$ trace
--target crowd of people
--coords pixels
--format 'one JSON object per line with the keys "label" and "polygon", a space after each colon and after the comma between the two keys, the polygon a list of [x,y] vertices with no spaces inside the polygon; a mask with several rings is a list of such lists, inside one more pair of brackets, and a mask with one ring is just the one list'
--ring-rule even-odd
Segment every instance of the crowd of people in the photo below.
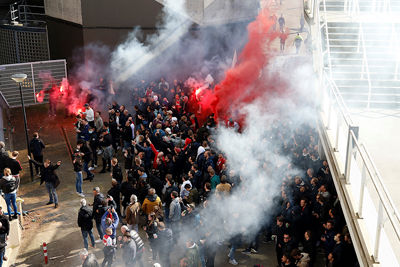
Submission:
{"label": "crowd of people", "polygon": [[[219,149],[214,139],[213,132],[221,124],[240,133],[240,125],[230,117],[226,122],[216,121],[213,114],[209,114],[204,123],[199,123],[196,90],[176,80],[170,85],[164,78],[159,81],[147,83],[143,81],[132,91],[133,110],[114,101],[109,105],[106,113],[96,110],[88,103],[76,117],[76,148],[73,152],[73,169],[76,175],[76,192],[81,198],[77,222],[82,234],[84,248],[81,253],[82,266],[111,266],[117,262],[126,266],[146,266],[149,262],[155,266],[213,266],[217,252],[226,245],[229,250],[227,264],[238,265],[235,255],[237,249],[242,248],[242,253],[249,255],[259,253],[259,242],[275,244],[277,266],[314,266],[318,257],[327,266],[358,266],[357,260],[335,190],[327,161],[320,159],[318,136],[312,125],[302,124],[293,130],[285,120],[277,122],[278,127],[271,127],[268,134],[277,146],[277,153],[290,159],[289,166],[280,166],[267,157],[258,165],[275,168],[274,173],[280,173],[280,194],[264,201],[273,201],[272,210],[259,209],[264,222],[255,229],[245,229],[240,233],[227,229],[225,219],[219,219],[215,203],[228,200],[233,194],[246,197],[246,179],[237,174],[237,170],[243,166],[231,166],[229,160]],[[16,150],[9,155],[4,149],[5,145],[0,142],[0,171],[4,175],[0,180],[0,185],[7,203],[9,221],[17,217],[15,202],[21,168]],[[43,151],[46,147],[35,132],[30,145],[33,158],[28,159],[35,165],[37,174],[45,184],[49,194],[49,204],[58,207],[57,187],[59,180],[55,170],[61,165],[60,160],[55,164],[43,159]],[[97,173],[110,173],[111,188],[96,187]],[[88,203],[89,196],[83,194],[82,185],[85,179],[93,184],[93,202]],[[104,255],[102,263],[89,251],[89,247],[102,247]],[[0,252],[1,248],[1,233],[10,231],[0,214]],[[229,218],[240,222],[241,213],[233,211]],[[152,252],[150,260],[143,256],[146,249]],[[211,221],[210,214],[215,217]]]}
{"label": "crowd of people", "polygon": [[[211,237],[221,226],[211,226],[203,215],[205,210],[213,208],[208,202],[218,202],[220,198],[234,193],[239,194],[245,180],[237,177],[224,154],[219,151],[211,133],[218,125],[211,113],[203,124],[198,123],[196,109],[191,102],[195,90],[176,80],[170,85],[162,78],[159,82],[142,83],[133,90],[133,101],[137,104],[132,111],[114,101],[108,107],[108,114],[102,116],[100,111],[95,112],[89,104],[85,104],[85,111],[78,115],[75,127],[77,134],[77,148],[74,155],[74,170],[76,174],[76,192],[83,197],[82,180],[97,181],[93,170],[98,167],[98,156],[103,160],[100,173],[109,172],[112,180],[111,189],[102,191],[98,186],[93,188],[94,199],[91,209],[83,198],[77,219],[82,231],[85,249],[82,253],[83,266],[97,266],[95,257],[88,250],[88,235],[93,248],[98,243],[103,242],[104,259],[102,265],[111,266],[115,259],[129,266],[133,263],[144,266],[143,251],[147,240],[152,254],[151,262],[163,266],[214,266],[214,261],[218,248],[224,244],[229,246],[228,264],[237,265],[235,250],[242,246],[244,254],[258,253],[260,241],[275,243],[277,262],[278,266],[314,266],[318,253],[323,251],[326,266],[357,266],[357,261],[332,180],[327,162],[320,159],[317,133],[311,125],[303,124],[301,127],[291,130],[282,125],[270,131],[280,143],[280,154],[291,158],[291,164],[282,170],[281,194],[273,199],[275,208],[273,212],[269,211],[266,222],[250,240],[246,234],[225,235],[225,240],[217,241]],[[230,118],[225,124],[237,131],[240,126]],[[181,250],[185,251],[178,263],[170,263]],[[100,238],[95,242],[92,219]],[[304,171],[294,176],[293,169]],[[118,236],[117,231],[120,226],[122,235]],[[233,218],[246,214],[232,214]],[[84,180],[82,171],[87,174]]]}

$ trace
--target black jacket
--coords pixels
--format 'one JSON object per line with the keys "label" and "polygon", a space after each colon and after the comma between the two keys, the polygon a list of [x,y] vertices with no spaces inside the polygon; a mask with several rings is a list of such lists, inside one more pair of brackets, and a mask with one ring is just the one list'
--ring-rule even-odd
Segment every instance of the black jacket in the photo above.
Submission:
{"label": "black jacket", "polygon": [[96,132],[94,132],[90,134],[89,145],[92,150],[92,151],[96,149],[98,147],[99,143],[98,136]]}
{"label": "black jacket", "polygon": [[119,163],[116,164],[118,165],[113,166],[112,171],[112,177],[120,184],[122,183],[123,177],[122,171],[120,165],[119,167]]}
{"label": "black jacket", "polygon": [[88,231],[92,229],[93,227],[93,220],[92,222],[93,217],[92,210],[91,210],[86,206],[82,207],[81,207],[78,213],[78,226],[83,230]]}
{"label": "black jacket", "polygon": [[2,174],[5,167],[6,169],[7,165],[9,159],[9,156],[7,152],[2,150],[0,150],[0,170]]}
{"label": "black jacket", "polygon": [[96,221],[97,222],[101,222],[101,218],[105,211],[107,207],[104,207],[103,202],[104,198],[103,194],[99,193],[94,197],[93,208],[93,217]]}
{"label": "black jacket", "polygon": [[82,170],[82,162],[80,158],[78,157],[74,159],[75,161],[74,163],[73,161],[74,172],[81,172]]}
{"label": "black jacket", "polygon": [[109,195],[113,197],[113,199],[115,202],[118,208],[120,205],[120,185],[118,184],[115,186],[111,187],[111,189],[107,192],[108,194]]}
{"label": "black jacket", "polygon": [[30,149],[31,151],[34,156],[42,156],[43,154],[43,150],[45,147],[44,143],[39,139],[37,138],[33,138],[30,142]]}
{"label": "black jacket", "polygon": [[0,229],[0,234],[5,234],[9,235],[10,228],[9,221],[8,217],[3,214],[4,215],[0,215],[0,222],[2,225],[2,227]]}
{"label": "black jacket", "polygon": [[138,195],[138,193],[134,186],[132,182],[128,182],[126,181],[121,184],[120,191],[124,198],[123,199],[122,204],[124,207],[128,205],[130,201],[130,198],[132,194]]}
{"label": "black jacket", "polygon": [[20,164],[17,160],[12,158],[8,158],[7,160],[6,167],[10,168],[12,175],[18,175],[19,173],[22,169]]}
{"label": "black jacket", "polygon": [[51,164],[46,168],[45,168],[43,163],[40,163],[36,161],[31,159],[30,161],[37,166],[39,166],[41,175],[41,180],[40,184],[44,183],[43,182],[47,183],[51,183],[54,185],[56,181],[58,178],[56,172],[55,174],[55,170],[60,166],[56,164],[56,165]]}
{"label": "black jacket", "polygon": [[81,149],[80,147],[80,152],[84,154],[82,158],[84,162],[88,162],[92,160],[92,150],[86,145],[82,145]]}

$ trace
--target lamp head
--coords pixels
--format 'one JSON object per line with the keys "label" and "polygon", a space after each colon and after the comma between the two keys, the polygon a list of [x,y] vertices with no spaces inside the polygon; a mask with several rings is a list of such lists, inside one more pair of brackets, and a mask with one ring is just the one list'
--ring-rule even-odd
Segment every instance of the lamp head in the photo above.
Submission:
{"label": "lamp head", "polygon": [[25,74],[15,74],[11,76],[11,79],[15,80],[14,81],[18,83],[22,83],[27,77],[27,75]]}

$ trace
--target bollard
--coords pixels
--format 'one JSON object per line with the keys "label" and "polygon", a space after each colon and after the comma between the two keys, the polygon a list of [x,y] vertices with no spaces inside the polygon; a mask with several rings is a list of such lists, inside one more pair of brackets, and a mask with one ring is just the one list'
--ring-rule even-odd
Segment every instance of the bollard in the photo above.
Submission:
{"label": "bollard", "polygon": [[24,229],[23,226],[23,214],[22,203],[25,201],[21,198],[19,196],[16,200],[18,207],[18,209],[20,213],[19,219],[21,228]]}
{"label": "bollard", "polygon": [[47,247],[46,242],[43,243],[43,248],[44,256],[45,264],[48,264],[48,260]]}

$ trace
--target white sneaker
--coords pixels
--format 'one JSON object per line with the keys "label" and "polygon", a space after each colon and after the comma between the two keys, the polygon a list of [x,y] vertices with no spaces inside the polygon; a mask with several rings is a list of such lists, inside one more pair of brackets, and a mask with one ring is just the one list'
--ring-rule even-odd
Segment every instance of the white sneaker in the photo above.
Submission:
{"label": "white sneaker", "polygon": [[95,169],[93,167],[89,167],[88,170],[91,171]]}
{"label": "white sneaker", "polygon": [[78,195],[81,197],[84,198],[86,196],[82,193]]}
{"label": "white sneaker", "polygon": [[234,259],[230,260],[229,259],[229,263],[233,265],[238,265],[238,262]]}
{"label": "white sneaker", "polygon": [[75,193],[80,196],[81,193],[77,192]]}
{"label": "white sneaker", "polygon": [[101,243],[102,241],[102,239],[99,239],[94,242],[96,243]]}

